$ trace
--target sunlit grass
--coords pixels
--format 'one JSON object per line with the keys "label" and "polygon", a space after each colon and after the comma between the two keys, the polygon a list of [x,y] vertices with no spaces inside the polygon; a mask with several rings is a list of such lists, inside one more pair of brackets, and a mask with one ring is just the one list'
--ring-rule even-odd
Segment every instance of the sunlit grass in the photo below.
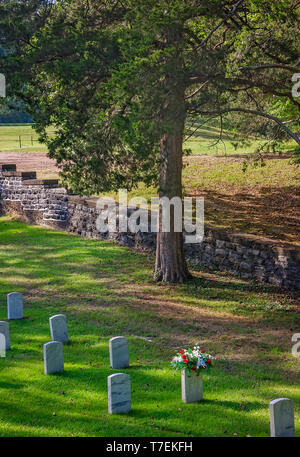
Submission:
{"label": "sunlit grass", "polygon": [[[8,152],[12,153],[21,152],[35,153],[42,152],[47,152],[47,147],[45,144],[38,142],[38,136],[31,124],[18,124],[12,125],[0,124],[0,152]],[[53,128],[49,129],[50,134],[54,133],[54,129]]]}
{"label": "sunlit grass", "polygon": [[[222,137],[220,140],[220,132],[218,128],[211,126],[204,125],[195,131],[195,135],[190,137],[192,130],[188,126],[186,138],[184,142],[184,149],[191,150],[192,155],[215,155],[220,157],[225,155],[232,156],[241,154],[245,155],[253,153],[261,146],[266,143],[266,139],[260,139],[252,138],[248,139],[242,144],[235,146],[235,140],[232,132],[224,129]],[[37,142],[38,136],[31,124],[0,124],[0,152],[46,152],[47,148],[44,144]],[[293,151],[296,143],[291,140],[284,145],[284,151],[289,152]],[[56,128],[52,127],[48,129],[50,135],[54,135],[55,129]],[[20,136],[21,138],[21,148],[20,145]]]}
{"label": "sunlit grass", "polygon": [[183,178],[186,191],[189,192],[196,188],[208,189],[219,188],[223,185],[226,185],[238,188],[247,186],[256,187],[274,188],[278,189],[283,187],[296,186],[300,184],[300,179],[299,166],[292,162],[291,159],[275,159],[266,161],[263,166],[250,164],[244,172],[244,170],[241,162],[224,162],[209,164],[202,163],[201,166],[196,160],[190,160],[183,172]]}
{"label": "sunlit grass", "polygon": [[[0,436],[230,436],[236,435],[269,436],[268,402],[277,397],[293,398],[295,405],[297,433],[300,434],[300,414],[299,361],[291,356],[291,336],[299,327],[299,318],[292,299],[278,294],[272,289],[222,275],[194,272],[195,279],[188,284],[180,286],[158,285],[152,281],[153,257],[110,243],[83,239],[64,233],[26,225],[4,218],[0,218],[0,319],[6,319],[6,294],[12,291],[24,292],[26,319],[10,322],[11,347],[6,359],[0,359]],[[180,394],[180,376],[174,376],[168,366],[168,361],[181,345],[191,345],[199,342],[217,357],[215,369],[209,375],[204,375],[204,401],[198,404],[182,405]],[[130,414],[112,416],[107,414],[107,376],[117,371],[109,368],[108,339],[118,334],[129,338],[131,368],[125,371],[130,374],[132,383],[132,410]],[[45,376],[43,372],[42,345],[50,339],[48,318],[55,313],[66,313],[71,343],[64,346],[65,372],[60,375]],[[149,337],[153,342],[145,341],[139,337]]]}

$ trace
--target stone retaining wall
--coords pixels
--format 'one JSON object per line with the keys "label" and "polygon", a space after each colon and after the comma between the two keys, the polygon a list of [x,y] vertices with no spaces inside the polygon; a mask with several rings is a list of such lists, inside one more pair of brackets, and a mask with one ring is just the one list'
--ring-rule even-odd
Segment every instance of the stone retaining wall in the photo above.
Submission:
{"label": "stone retaining wall", "polygon": [[[99,212],[96,206],[97,198],[86,198],[71,194],[65,189],[60,187],[57,180],[37,180],[35,172],[17,172],[14,165],[0,165],[0,214],[17,214],[28,222],[63,229],[87,238],[103,239],[108,238],[116,241],[120,244],[150,250],[155,250],[155,234],[151,233],[99,233],[96,226],[96,222]],[[198,244],[185,244],[186,257],[193,262],[217,270],[222,270],[239,275],[244,278],[251,278],[286,288],[300,289],[300,247],[287,243],[279,242],[252,235],[233,233],[226,230],[218,229],[206,225],[203,242]],[[128,215],[135,210],[131,208]]]}

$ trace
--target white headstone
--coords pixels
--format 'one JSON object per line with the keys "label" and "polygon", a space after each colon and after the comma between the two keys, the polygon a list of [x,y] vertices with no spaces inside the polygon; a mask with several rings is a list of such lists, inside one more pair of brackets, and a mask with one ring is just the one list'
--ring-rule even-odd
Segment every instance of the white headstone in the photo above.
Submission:
{"label": "white headstone", "polygon": [[287,398],[280,398],[274,400],[270,402],[269,408],[270,414],[270,421],[271,437],[295,437],[294,414],[293,401]]}
{"label": "white headstone", "polygon": [[0,335],[3,335],[5,339],[5,344],[3,348],[3,341],[0,348],[0,350],[5,350],[5,351],[10,349],[10,340],[9,327],[9,323],[5,321],[0,321]]}
{"label": "white headstone", "polygon": [[52,374],[61,372],[65,371],[64,370],[63,344],[61,342],[53,341],[47,343],[43,345],[44,355],[44,370],[45,374]]}
{"label": "white headstone", "polygon": [[181,371],[181,378],[182,400],[185,403],[193,403],[199,401],[203,399],[203,383],[201,374],[197,375],[193,373],[189,376],[185,369]]}
{"label": "white headstone", "polygon": [[58,341],[62,343],[66,343],[69,341],[68,334],[67,324],[66,320],[66,316],[62,314],[58,314],[60,315],[51,316],[49,320],[51,337],[52,341]]}
{"label": "white headstone", "polygon": [[8,319],[10,320],[19,319],[23,319],[24,315],[23,310],[23,297],[21,293],[14,292],[12,293],[7,294],[7,299]]}
{"label": "white headstone", "polygon": [[128,342],[127,338],[121,336],[117,336],[109,340],[110,363],[111,367],[117,369],[127,368],[129,365],[129,359]]}
{"label": "white headstone", "polygon": [[6,79],[4,74],[0,73],[0,97],[6,97]]}
{"label": "white headstone", "polygon": [[5,358],[6,356],[6,339],[4,334],[0,333],[0,358]]}
{"label": "white headstone", "polygon": [[131,387],[130,376],[123,373],[119,373],[108,376],[108,411],[110,414],[129,413],[131,409]]}

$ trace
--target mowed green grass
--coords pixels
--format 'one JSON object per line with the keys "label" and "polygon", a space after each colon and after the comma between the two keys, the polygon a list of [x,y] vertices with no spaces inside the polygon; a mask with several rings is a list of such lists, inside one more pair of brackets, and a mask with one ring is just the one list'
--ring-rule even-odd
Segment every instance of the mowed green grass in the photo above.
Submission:
{"label": "mowed green grass", "polygon": [[223,186],[239,188],[255,188],[276,189],[299,186],[300,180],[299,165],[294,163],[290,158],[275,158],[265,161],[264,166],[249,164],[248,168],[244,172],[241,162],[217,161],[213,164],[205,164],[204,161],[201,165],[198,161],[191,158],[187,164],[183,171],[183,180],[185,189],[189,194],[196,190],[207,189],[222,189]]}
{"label": "mowed green grass", "polygon": [[[299,315],[293,298],[266,287],[219,274],[194,272],[195,279],[185,285],[170,286],[154,283],[152,279],[153,256],[139,253],[111,243],[85,239],[39,227],[26,225],[5,217],[0,219],[0,320],[6,319],[6,293],[17,291],[24,293],[25,309],[25,320],[10,321],[11,349],[5,358],[0,359],[0,436],[236,436],[269,436],[268,404],[273,398],[290,397],[295,403],[296,433],[300,436],[300,415],[299,360],[291,355],[291,335],[299,329]],[[180,390],[180,374],[174,376],[169,367],[169,360],[182,345],[192,345],[198,342],[216,356],[215,368],[210,375],[204,374],[204,401],[196,404],[182,404]],[[66,313],[71,343],[64,346],[65,372],[59,375],[45,376],[43,372],[43,344],[50,339],[48,318],[56,313]],[[127,415],[108,415],[107,410],[107,376],[118,371],[130,373],[132,385],[132,412]],[[121,334],[129,338],[130,368],[126,370],[112,370],[109,365],[108,342],[110,338]],[[151,337],[152,343],[140,337]]]}
{"label": "mowed green grass", "polygon": [[0,124],[0,152],[28,152],[32,153],[37,152],[47,152],[47,147],[43,144],[38,141],[38,136],[31,124],[18,124],[12,125]]}
{"label": "mowed green grass", "polygon": [[[30,124],[0,124],[0,152],[46,152],[47,148],[44,144],[37,142],[38,137],[32,125]],[[236,152],[230,141],[230,134],[225,135],[225,143],[217,146],[213,146],[214,141],[218,138],[218,130],[213,127],[202,127],[196,134],[195,138],[187,141],[184,145],[185,148],[190,148],[193,154],[200,154],[231,153]],[[49,130],[54,134],[54,128]],[[250,146],[245,149],[250,150]],[[20,136],[21,138],[21,148],[20,145]],[[254,141],[251,147],[253,148]]]}
{"label": "mowed green grass", "polygon": [[[221,136],[220,133],[220,129],[216,127],[208,125],[201,125],[201,122],[196,122],[193,124],[188,122],[186,126],[186,135],[184,143],[184,149],[188,149],[192,155],[213,155],[219,157],[225,156],[250,155],[267,142],[266,138],[252,137],[246,138],[239,134],[239,140],[244,140],[238,143],[237,139],[232,131],[224,129]],[[286,142],[284,146],[284,152],[291,152],[296,148],[296,143],[292,140]]]}
{"label": "mowed green grass", "polygon": [[[298,187],[300,183],[299,165],[294,163],[291,159],[286,158],[267,160],[264,166],[254,166],[250,163],[245,173],[240,161],[230,161],[224,160],[210,162],[199,158],[190,157],[185,163],[183,170],[183,179],[184,195],[202,194],[203,190],[217,190],[222,191],[228,189],[239,189],[256,188],[259,192],[262,188],[266,192],[274,189],[278,190],[291,187]],[[153,187],[148,187],[141,183],[139,186],[128,193],[128,198],[143,197],[150,203],[151,198],[158,195],[157,190]],[[101,196],[109,196],[114,198],[118,198],[118,192],[102,193]]]}
{"label": "mowed green grass", "polygon": [[[215,127],[205,125],[196,130],[193,137],[189,137],[193,130],[187,126],[187,136],[184,145],[184,149],[190,150],[193,155],[203,155],[232,156],[238,154],[250,154],[261,145],[265,143],[265,140],[252,138],[242,145],[234,146],[235,141],[232,132],[224,130],[221,142],[219,140],[219,130]],[[0,124],[0,152],[47,152],[47,147],[43,144],[38,142],[38,136],[31,124]],[[292,141],[285,144],[285,151],[292,151],[295,145]],[[55,127],[49,129],[50,135],[55,135]],[[19,137],[21,137],[21,148],[20,141]]]}
{"label": "mowed green grass", "polygon": [[[214,155],[221,156],[225,155],[246,154],[253,152],[264,140],[251,139],[245,144],[234,147],[234,138],[232,133],[228,131],[223,132],[222,140],[220,142],[219,139],[220,131],[215,127],[205,125],[196,130],[195,127],[192,129],[187,127],[187,135],[183,145],[184,149],[190,150],[191,155]],[[192,131],[194,133],[191,137]]]}

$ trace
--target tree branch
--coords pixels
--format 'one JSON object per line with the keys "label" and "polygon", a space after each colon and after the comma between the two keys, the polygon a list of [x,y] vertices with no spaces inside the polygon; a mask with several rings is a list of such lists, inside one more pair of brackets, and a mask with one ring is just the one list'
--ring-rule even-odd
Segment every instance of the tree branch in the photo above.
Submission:
{"label": "tree branch", "polygon": [[232,107],[234,108],[230,108],[224,109],[220,111],[195,111],[199,114],[206,115],[212,115],[214,114],[219,115],[224,114],[230,112],[241,112],[254,115],[260,116],[271,120],[275,122],[286,131],[289,136],[294,139],[295,142],[300,145],[300,138],[286,126],[286,124],[278,118],[267,113],[264,113],[260,111],[238,107]]}
{"label": "tree branch", "polygon": [[238,1],[234,6],[232,10],[226,15],[224,19],[223,19],[211,30],[207,36],[201,43],[198,47],[195,48],[195,50],[197,50],[201,47],[206,43],[207,43],[213,34],[230,18],[235,15],[238,8],[244,1],[245,0],[238,0]]}
{"label": "tree branch", "polygon": [[288,65],[280,64],[262,64],[264,65],[252,66],[244,67],[240,67],[239,70],[252,70],[257,71],[255,70],[265,69],[269,68],[269,69],[273,68],[277,68],[282,69],[289,70],[293,72],[299,72],[300,70],[299,68],[293,67]]}
{"label": "tree branch", "polygon": [[208,84],[209,80],[206,81],[192,93],[189,95],[185,97],[185,100],[189,99],[193,97],[203,89],[203,87],[204,87]]}

